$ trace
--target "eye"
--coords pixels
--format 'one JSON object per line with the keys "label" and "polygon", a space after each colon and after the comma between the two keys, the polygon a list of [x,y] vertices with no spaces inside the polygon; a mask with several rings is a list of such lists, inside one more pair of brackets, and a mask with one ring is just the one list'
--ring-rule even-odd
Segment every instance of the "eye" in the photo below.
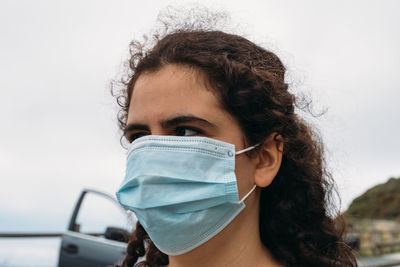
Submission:
{"label": "eye", "polygon": [[127,140],[131,143],[137,139],[144,136],[148,135],[148,133],[144,132],[138,132],[128,135],[127,136]]}
{"label": "eye", "polygon": [[198,135],[202,133],[200,130],[190,127],[177,127],[175,130],[175,135],[180,136],[193,136]]}

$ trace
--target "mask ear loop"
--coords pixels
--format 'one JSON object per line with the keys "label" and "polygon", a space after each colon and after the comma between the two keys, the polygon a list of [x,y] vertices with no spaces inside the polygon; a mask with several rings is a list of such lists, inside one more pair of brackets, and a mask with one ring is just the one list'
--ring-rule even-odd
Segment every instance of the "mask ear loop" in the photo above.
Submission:
{"label": "mask ear loop", "polygon": [[[246,152],[251,150],[260,145],[262,143],[257,143],[259,144],[256,144],[240,151],[236,152],[235,151],[235,155],[239,155]],[[243,200],[240,200],[240,203],[244,202],[251,193],[255,190],[256,186],[255,184],[250,191],[241,199]]]}
{"label": "mask ear loop", "polygon": [[235,155],[239,155],[246,152],[251,150],[260,145],[260,143],[259,143],[255,145],[254,145],[239,151],[235,152]]}
{"label": "mask ear loop", "polygon": [[241,199],[243,200],[240,200],[240,203],[244,202],[248,197],[252,192],[253,194],[254,189],[255,191],[256,185],[254,185],[250,191]]}
{"label": "mask ear loop", "polygon": [[[262,143],[259,143],[254,145],[237,152],[235,152],[235,155],[239,155],[246,152],[251,150],[260,145]],[[256,186],[255,184],[250,191],[241,199],[243,200],[240,200],[240,203],[244,202],[251,193],[255,190]]]}

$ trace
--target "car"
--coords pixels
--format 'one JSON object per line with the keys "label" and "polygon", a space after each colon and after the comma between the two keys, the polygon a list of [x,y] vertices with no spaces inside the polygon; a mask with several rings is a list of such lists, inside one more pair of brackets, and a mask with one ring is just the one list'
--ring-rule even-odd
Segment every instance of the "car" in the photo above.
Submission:
{"label": "car", "polygon": [[122,208],[114,197],[103,192],[90,189],[84,189],[81,193],[77,201],[72,213],[67,230],[62,236],[58,264],[59,267],[84,267],[102,267],[111,266],[121,263],[125,253],[129,236],[137,220],[133,213],[128,213]]}

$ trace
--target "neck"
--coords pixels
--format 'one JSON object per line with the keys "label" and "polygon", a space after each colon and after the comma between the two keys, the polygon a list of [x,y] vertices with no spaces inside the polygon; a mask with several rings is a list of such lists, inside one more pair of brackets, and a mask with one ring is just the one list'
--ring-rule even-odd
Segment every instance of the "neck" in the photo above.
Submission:
{"label": "neck", "polygon": [[214,237],[202,245],[187,253],[175,256],[169,256],[169,263],[168,267],[201,267],[228,266],[232,267],[251,266],[280,266],[264,246],[260,240],[259,227],[259,209],[258,205],[259,194],[252,194],[246,202],[251,209],[246,208],[223,230]]}

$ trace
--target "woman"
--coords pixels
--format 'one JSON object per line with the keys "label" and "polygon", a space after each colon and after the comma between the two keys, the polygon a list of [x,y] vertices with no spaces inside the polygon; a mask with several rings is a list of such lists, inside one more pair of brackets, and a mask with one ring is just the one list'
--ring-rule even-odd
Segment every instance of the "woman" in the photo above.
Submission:
{"label": "woman", "polygon": [[295,99],[284,80],[285,68],[277,56],[242,37],[218,31],[181,29],[156,37],[156,45],[146,50],[138,43],[132,43],[130,64],[131,76],[119,98],[122,109],[120,115],[120,127],[131,144],[129,150],[126,176],[117,194],[119,202],[126,208],[135,212],[139,221],[129,243],[123,266],[134,266],[140,257],[147,257],[139,266],[351,266],[357,265],[351,251],[345,246],[332,218],[328,216],[327,203],[331,192],[332,182],[325,170],[322,143],[307,124],[295,112]]}

